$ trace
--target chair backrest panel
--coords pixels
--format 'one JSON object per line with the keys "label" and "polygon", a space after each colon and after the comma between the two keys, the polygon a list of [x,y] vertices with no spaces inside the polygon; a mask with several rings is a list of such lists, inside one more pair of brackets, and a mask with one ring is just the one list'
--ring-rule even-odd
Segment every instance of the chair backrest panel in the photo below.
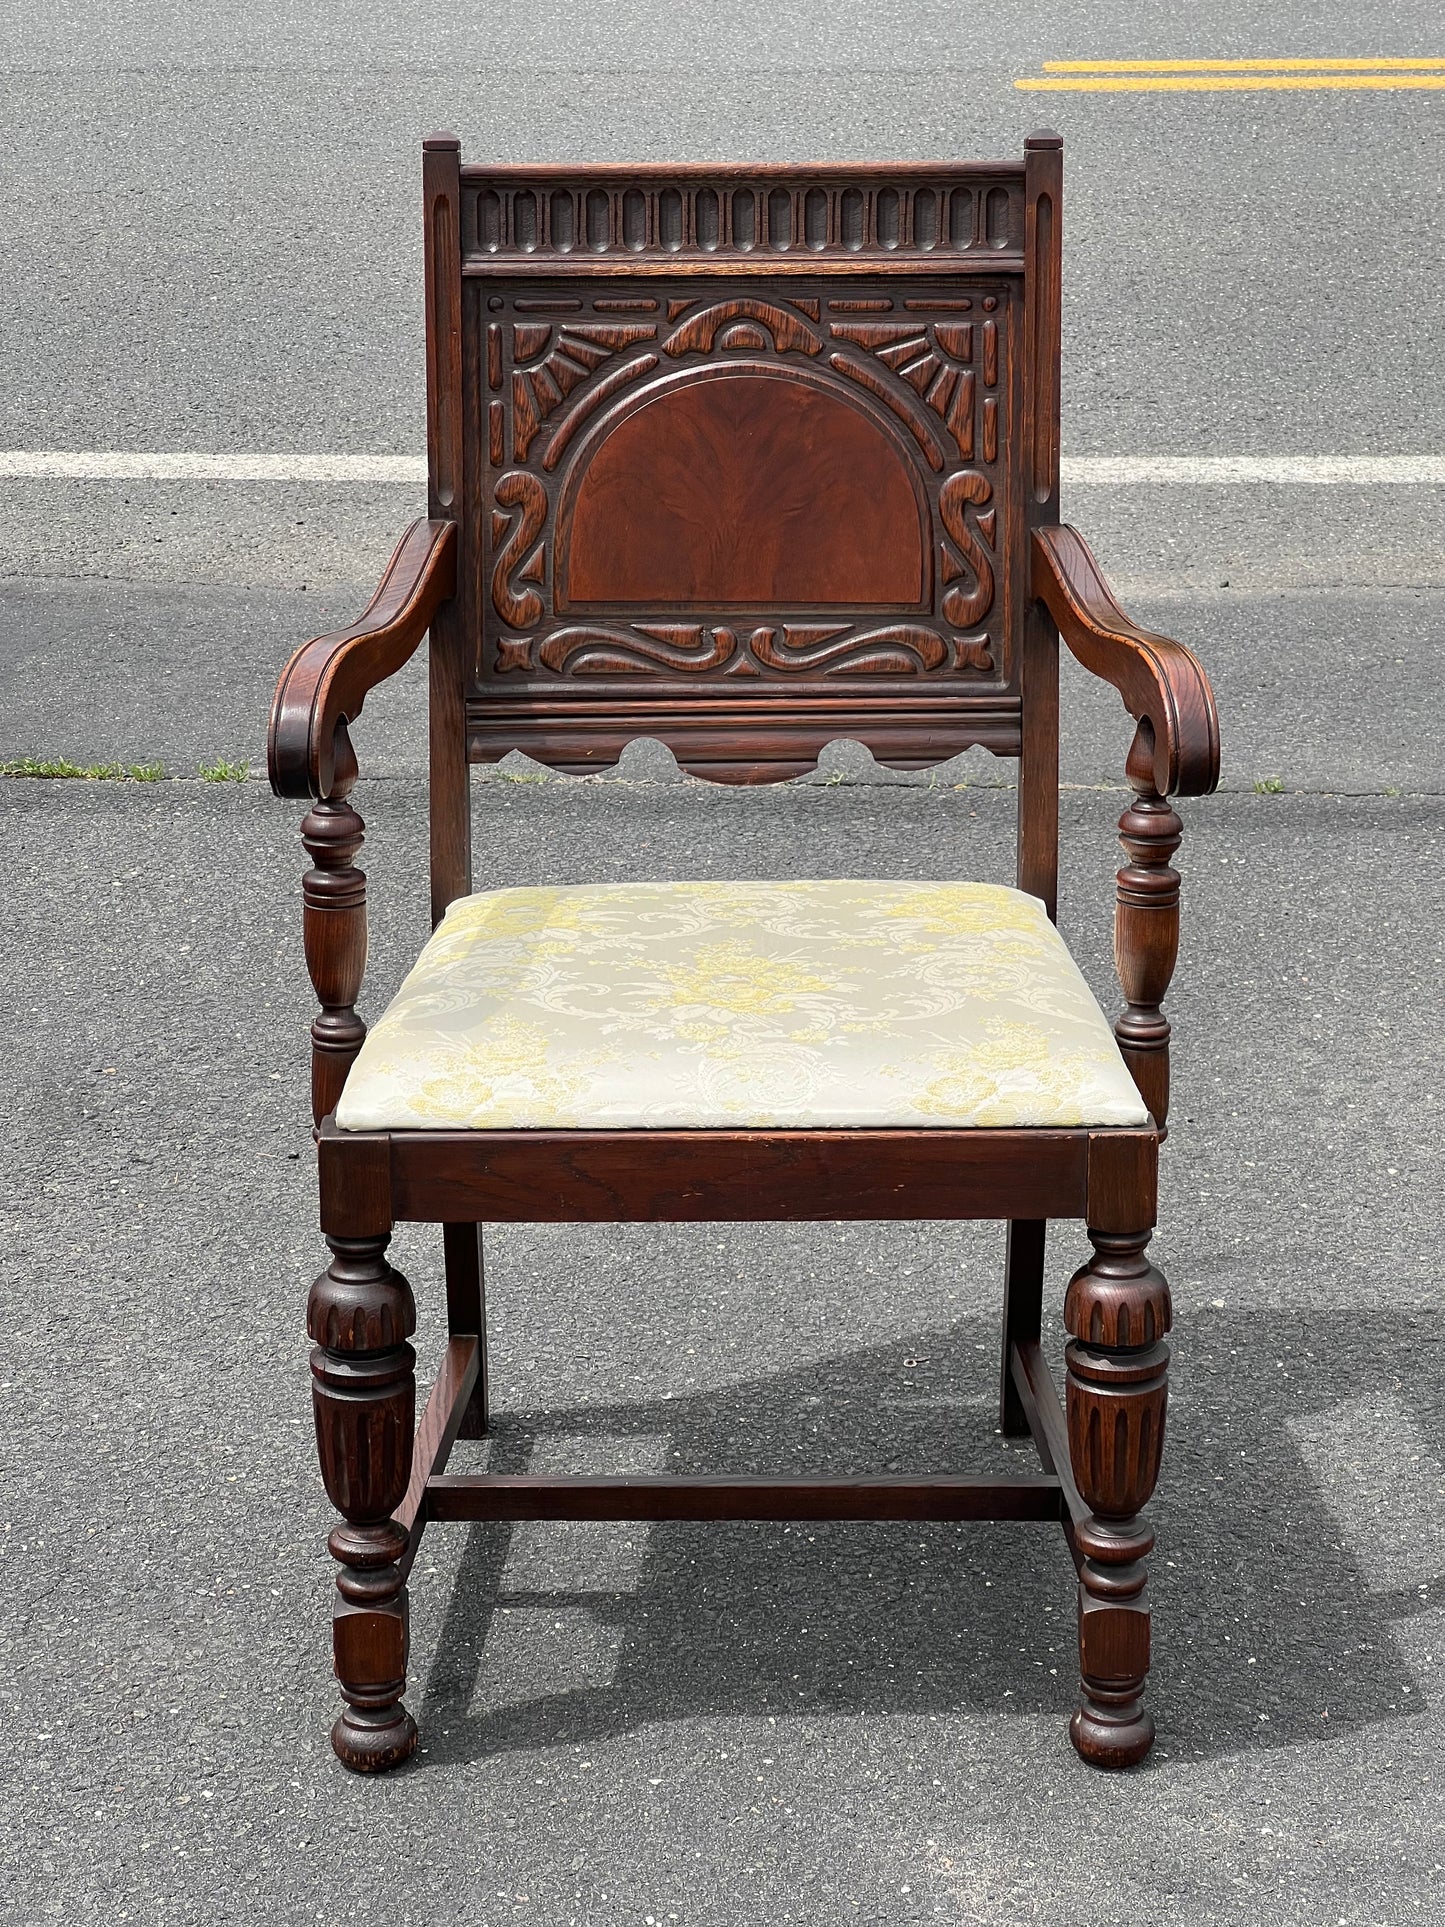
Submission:
{"label": "chair backrest panel", "polygon": [[477,761],[519,749],[561,770],[604,768],[638,735],[664,740],[688,770],[728,781],[778,780],[810,767],[828,739],[851,736],[897,767],[927,767],[974,743],[1017,756],[1024,743],[1024,636],[1030,528],[1057,516],[1057,220],[1038,221],[1041,181],[1053,213],[1059,156],[1051,141],[1016,165],[825,168],[464,168],[439,142],[427,156],[433,509],[460,519],[468,752]]}

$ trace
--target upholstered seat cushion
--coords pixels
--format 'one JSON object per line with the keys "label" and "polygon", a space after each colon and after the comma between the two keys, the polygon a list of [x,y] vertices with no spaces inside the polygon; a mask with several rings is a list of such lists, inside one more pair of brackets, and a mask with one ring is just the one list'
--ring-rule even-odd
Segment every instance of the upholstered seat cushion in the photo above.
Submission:
{"label": "upholstered seat cushion", "polygon": [[1098,1005],[1039,901],[1013,889],[969,883],[814,882],[629,884],[507,889],[470,896],[452,906],[354,1062],[336,1117],[341,1129],[491,1128],[962,1127],[1140,1125],[1147,1115]]}

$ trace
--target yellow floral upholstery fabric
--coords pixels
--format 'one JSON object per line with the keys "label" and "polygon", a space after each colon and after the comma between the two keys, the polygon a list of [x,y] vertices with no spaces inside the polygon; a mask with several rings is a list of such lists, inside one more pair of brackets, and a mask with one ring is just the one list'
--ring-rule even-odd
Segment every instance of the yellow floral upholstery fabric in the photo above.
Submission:
{"label": "yellow floral upholstery fabric", "polygon": [[1147,1114],[1098,1005],[1039,901],[1014,889],[970,883],[810,882],[628,884],[506,889],[467,897],[453,904],[354,1063],[335,1119],[341,1129],[475,1128],[982,1127],[1143,1124]]}

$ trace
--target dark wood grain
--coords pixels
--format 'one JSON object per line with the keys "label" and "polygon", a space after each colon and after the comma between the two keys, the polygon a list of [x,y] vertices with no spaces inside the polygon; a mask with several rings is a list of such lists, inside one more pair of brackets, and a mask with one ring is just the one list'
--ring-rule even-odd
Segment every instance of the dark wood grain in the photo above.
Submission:
{"label": "dark wood grain", "polygon": [[393,1512],[393,1521],[407,1534],[406,1548],[397,1561],[403,1580],[413,1564],[426,1520],[426,1495],[428,1482],[444,1473],[453,1445],[463,1433],[464,1422],[478,1381],[481,1361],[481,1340],[475,1336],[453,1336],[448,1339],[438,1372],[416,1431],[410,1476],[404,1495]]}
{"label": "dark wood grain", "polygon": [[426,1481],[426,1506],[435,1519],[656,1521],[693,1519],[751,1521],[834,1520],[1058,1520],[1061,1515],[1060,1481],[1047,1475],[997,1479],[967,1475],[937,1474],[900,1477],[880,1475],[831,1480],[802,1477],[783,1479],[729,1475],[594,1476],[484,1475],[445,1476]]}
{"label": "dark wood grain", "polygon": [[1217,786],[1220,762],[1219,726],[1212,690],[1200,663],[1184,645],[1140,628],[1118,607],[1081,536],[1062,525],[1034,530],[1034,588],[1054,619],[1066,644],[1083,665],[1118,688],[1137,727],[1126,761],[1126,775],[1136,797],[1120,819],[1120,838],[1127,859],[1116,880],[1115,957],[1127,1004],[1115,1027],[1121,1051],[1161,1133],[1166,1129],[1170,1087],[1169,1024],[1160,1009],[1178,957],[1180,878],[1169,862],[1182,836],[1182,822],[1166,799],[1173,795],[1206,794]]}
{"label": "dark wood grain", "polygon": [[711,378],[646,391],[646,404],[612,423],[594,457],[580,468],[577,490],[559,509],[555,601],[558,609],[677,608],[762,611],[793,606],[922,608],[931,573],[931,535],[923,496],[895,439],[844,399],[768,365],[745,361]]}
{"label": "dark wood grain", "polygon": [[[458,140],[442,133],[423,142],[426,335],[428,480],[429,514],[434,520],[456,522],[464,500],[475,516],[476,464],[467,457],[480,432],[474,384],[464,390],[460,256],[461,197]],[[453,595],[439,605],[432,619],[429,658],[430,869],[432,922],[438,923],[450,903],[471,890],[470,770],[465,737],[465,701],[476,612],[474,579],[459,566]]]}
{"label": "dark wood grain", "polygon": [[1141,1700],[1150,1660],[1150,1620],[1144,1559],[1154,1542],[1153,1530],[1140,1516],[1156,1485],[1163,1443],[1171,1314],[1168,1285],[1145,1256],[1148,1231],[1107,1233],[1090,1228],[1094,1257],[1072,1278],[1065,1301],[1068,1440],[1073,1479],[1092,1516],[1074,1525],[1074,1542],[1081,1556],[1078,1604],[1082,1703],[1071,1724],[1071,1737],[1081,1756],[1095,1764],[1114,1767],[1136,1764],[1151,1746],[1155,1727]]}
{"label": "dark wood grain", "polygon": [[1042,1300],[1047,1229],[1047,1218],[1010,1221],[1007,1232],[1001,1353],[1000,1430],[1006,1438],[1023,1436],[1031,1429],[1014,1381],[1013,1364],[1015,1348],[1020,1344],[1038,1341],[1041,1330]]}
{"label": "dark wood grain", "polygon": [[829,698],[755,699],[693,695],[688,701],[605,699],[585,703],[530,694],[516,698],[475,698],[468,706],[468,737],[477,760],[498,760],[521,741],[530,755],[559,771],[578,775],[615,766],[628,744],[642,736],[665,744],[691,775],[725,784],[764,784],[788,780],[813,769],[827,744],[843,738],[863,743],[885,768],[923,770],[976,745],[1005,757],[1018,755],[1021,704],[1009,695],[920,701],[902,697],[865,715],[847,702]]}
{"label": "dark wood grain", "polygon": [[1059,665],[1057,632],[1041,605],[1032,606],[1022,626],[1019,652],[1021,713],[1019,787],[1016,833],[1016,886],[1041,899],[1051,919],[1057,918],[1059,839]]}
{"label": "dark wood grain", "polygon": [[301,838],[314,866],[303,877],[303,926],[306,963],[321,1008],[312,1024],[312,1111],[316,1124],[335,1110],[350,1066],[365,1039],[366,1027],[354,1008],[363,980],[367,949],[366,878],[353,862],[364,841],[364,823],[358,812],[345,799],[320,801],[303,820]]}
{"label": "dark wood grain", "polygon": [[[1039,132],[1025,142],[1024,225],[1025,258],[1023,320],[1018,352],[1011,357],[1017,394],[1013,405],[1019,428],[1009,469],[1010,515],[1031,532],[1058,522],[1058,438],[1061,305],[1061,235],[1062,143],[1057,135]],[[1052,918],[1056,915],[1058,868],[1058,758],[1059,726],[1058,635],[1049,615],[1032,593],[1030,545],[1025,542],[1014,547],[1012,560],[1020,575],[1017,605],[1023,610],[1018,645],[1018,680],[1022,706],[1016,860],[1017,886],[1041,898]]]}
{"label": "dark wood grain", "polygon": [[485,1436],[489,1428],[489,1385],[487,1331],[482,1225],[475,1223],[443,1225],[448,1330],[452,1338],[476,1339],[477,1368],[467,1406],[461,1418],[460,1436],[471,1440]]}
{"label": "dark wood grain", "polygon": [[[464,167],[453,135],[423,144],[428,517],[406,533],[363,619],[296,652],[277,686],[268,755],[277,793],[306,798],[305,950],[321,1008],[312,1032],[322,1223],[333,1254],[309,1301],[318,1446],[325,1485],[340,1513],[334,1652],[346,1707],[332,1737],[345,1764],[367,1772],[396,1764],[416,1743],[406,1706],[407,1576],[428,1519],[1058,1519],[1078,1570],[1082,1704],[1070,1731],[1081,1756],[1102,1766],[1131,1765],[1148,1749],[1147,1505],[1157,1476],[1167,1390],[1168,1285],[1146,1259],[1167,1110],[1169,1026],[1162,1009],[1178,945],[1177,795],[1209,791],[1218,779],[1219,729],[1207,677],[1191,653],[1123,615],[1079,536],[1058,524],[1063,160],[1058,135],[1039,134],[1016,162],[824,166]],[[472,887],[469,765],[520,750],[567,773],[607,768],[640,736],[664,742],[687,771],[721,783],[779,782],[804,772],[836,738],[860,741],[887,767],[922,770],[975,745],[1019,761],[1017,879],[1054,914],[1058,872],[1059,641],[1118,690],[1135,722],[1116,900],[1116,953],[1126,1004],[1116,1035],[1153,1118],[1142,1130],[343,1133],[331,1114],[366,1029],[356,1011],[367,943],[352,725],[370,688],[402,666],[428,631],[432,920]],[[1034,1439],[1043,1473],[1018,1480],[868,1471],[856,1478],[451,1476],[453,1441],[487,1429],[487,1341],[482,1222],[957,1220],[1008,1221],[1000,1427]],[[448,1340],[416,1439],[412,1293],[385,1255],[395,1221],[442,1225]],[[1051,1220],[1084,1218],[1094,1253],[1067,1288],[1067,1402],[1055,1391],[1040,1348]]]}
{"label": "dark wood grain", "polygon": [[[345,727],[361,713],[366,694],[411,658],[439,608],[454,592],[456,573],[456,530],[452,522],[420,520],[412,524],[400,541],[363,616],[350,627],[303,643],[282,672],[274,698],[268,737],[268,767],[272,790],[279,796],[331,798],[350,750]],[[350,760],[350,779],[355,777],[355,762]]]}
{"label": "dark wood grain", "polygon": [[815,1222],[889,1218],[948,1219],[1086,1215],[1088,1132],[940,1130],[813,1131],[402,1132],[390,1134],[393,1208],[398,1221],[650,1222],[767,1221]]}
{"label": "dark wood grain", "polygon": [[1073,1529],[1092,1517],[1073,1479],[1066,1418],[1039,1341],[1021,1339],[1011,1348],[1010,1365],[1015,1389],[1045,1472],[1059,1478],[1061,1499],[1067,1515],[1068,1541],[1077,1561],[1083,1556],[1077,1552]]}
{"label": "dark wood grain", "polygon": [[1089,1139],[1086,1218],[1090,1225],[1102,1231],[1129,1231],[1154,1224],[1157,1198],[1160,1133],[1156,1130],[1110,1129],[1091,1131]]}
{"label": "dark wood grain", "polygon": [[466,166],[461,170],[465,210],[464,273],[486,275],[502,269],[513,279],[584,274],[610,280],[664,267],[671,274],[837,275],[941,273],[955,279],[1023,267],[1023,168],[1017,163],[884,163],[773,168],[739,165]]}
{"label": "dark wood grain", "polygon": [[333,1749],[351,1770],[374,1773],[394,1766],[414,1752],[418,1730],[403,1703],[408,1647],[408,1600],[400,1561],[407,1548],[407,1532],[391,1517],[409,1486],[415,1418],[414,1354],[409,1340],[416,1326],[415,1309],[407,1280],[385,1261],[386,1239],[331,1238],[332,1263],[313,1284],[307,1307],[317,1445],[326,1492],[344,1520],[330,1535],[329,1546],[339,1564],[333,1624],[333,1659],[346,1708],[332,1730]]}
{"label": "dark wood grain", "polygon": [[1161,796],[1207,794],[1217,786],[1220,760],[1219,724],[1210,683],[1200,663],[1184,645],[1140,628],[1122,611],[1109,590],[1085,541],[1072,527],[1036,528],[1033,537],[1033,590],[1049,610],[1065,643],[1084,667],[1116,687],[1139,726],[1130,759],[1150,772],[1150,787]]}
{"label": "dark wood grain", "polygon": [[1166,1132],[1170,1093],[1170,1025],[1161,1008],[1177,961],[1179,939],[1180,877],[1169,861],[1182,840],[1182,821],[1169,803],[1149,787],[1136,795],[1120,819],[1119,836],[1127,859],[1116,878],[1115,961],[1127,1006],[1115,1022],[1115,1034],[1126,1063],[1162,1135]]}

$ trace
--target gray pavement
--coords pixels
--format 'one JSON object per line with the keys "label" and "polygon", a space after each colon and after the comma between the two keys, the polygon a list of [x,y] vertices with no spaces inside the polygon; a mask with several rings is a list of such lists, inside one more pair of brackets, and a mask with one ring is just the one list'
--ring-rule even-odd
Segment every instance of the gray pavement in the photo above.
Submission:
{"label": "gray pavement", "polygon": [[[1442,904],[1439,798],[1227,796],[1189,810],[1185,948],[1174,1000],[1179,1090],[1158,1245],[1180,1308],[1171,1445],[1158,1505],[1157,1754],[1126,1786],[1080,1767],[1063,1733],[1073,1690],[1072,1578],[1061,1540],[1028,1528],[433,1529],[416,1577],[414,1692],[428,1751],[389,1783],[354,1781],[328,1753],[326,1505],[312,1469],[299,1303],[317,1254],[301,1041],[309,1008],[296,956],[293,826],[259,787],[5,786],[6,976],[24,988],[10,1049],[8,1553],[9,1917],[20,1921],[531,1920],[1402,1921],[1435,1917],[1445,1644],[1445,1383],[1438,1334],[1438,1056],[1433,1016]],[[1006,1454],[991,1430],[1000,1250],[996,1227],[499,1229],[490,1240],[498,1436],[474,1454],[511,1467],[979,1466]],[[841,787],[740,794],[687,784],[492,784],[478,792],[479,883],[687,874],[1005,875],[1011,799],[1005,792]],[[369,849],[376,937],[370,1008],[394,985],[424,927],[422,786],[401,778],[374,789]],[[1113,794],[1069,793],[1063,926],[1105,995]],[[410,1230],[397,1243],[421,1305],[423,1359],[436,1357],[442,1304],[434,1241]],[[1059,1230],[1050,1262],[1059,1285],[1079,1257],[1077,1227]]]}
{"label": "gray pavement", "polygon": [[[1127,1783],[1087,1773],[1063,1732],[1073,1695],[1072,1576],[1061,1541],[1028,1528],[433,1529],[414,1577],[413,1690],[426,1750],[389,1781],[356,1782],[329,1754],[327,1508],[312,1461],[301,1300],[320,1258],[309,1138],[295,811],[249,784],[201,784],[198,764],[259,758],[274,671],[299,639],[355,614],[418,497],[408,485],[0,481],[0,755],[166,763],[162,784],[0,783],[0,1045],[6,1307],[0,1921],[589,1923],[808,1921],[1397,1927],[1445,1912],[1445,1364],[1440,1335],[1443,493],[1423,487],[1072,486],[1065,504],[1142,617],[1200,649],[1225,718],[1225,794],[1187,807],[1185,945],[1173,993],[1178,1089],[1157,1247],[1180,1311],[1169,1450],[1157,1505],[1156,1753]],[[1442,448],[1440,95],[1025,96],[1010,83],[1050,58],[1439,53],[1422,0],[1366,16],[1330,0],[1265,30],[1254,6],[1002,7],[985,16],[913,0],[818,6],[463,5],[35,8],[0,4],[0,449],[418,453],[422,411],[416,141],[450,124],[473,155],[618,158],[1001,153],[1050,122],[1068,143],[1065,447],[1071,454],[1434,454]],[[550,1469],[989,1464],[1014,1453],[991,1430],[1001,1247],[996,1227],[500,1227],[489,1238],[497,1434],[459,1461]],[[837,744],[811,782],[744,795],[683,782],[663,752],[639,744],[611,780],[477,783],[478,885],[622,876],[1009,875],[1011,768],[976,752],[926,779],[896,779]],[[365,1010],[379,1011],[425,932],[423,702],[415,663],[358,725],[374,913]],[[1123,719],[1112,692],[1066,677],[1063,928],[1105,1004]],[[410,1229],[396,1249],[417,1290],[426,1370],[441,1332],[439,1252]],[[1050,1245],[1056,1304],[1080,1239],[1064,1226]]]}

